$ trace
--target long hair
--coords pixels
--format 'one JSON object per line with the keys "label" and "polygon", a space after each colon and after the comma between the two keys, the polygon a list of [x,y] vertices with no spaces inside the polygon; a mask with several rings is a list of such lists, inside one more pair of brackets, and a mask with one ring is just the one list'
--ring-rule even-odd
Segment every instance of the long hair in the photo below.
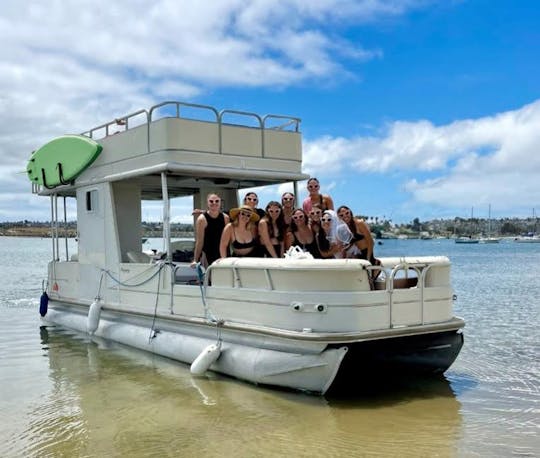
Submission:
{"label": "long hair", "polygon": [[[301,208],[297,208],[293,210],[292,214],[293,216],[296,214],[294,213],[300,212],[303,214],[306,225],[308,224],[308,217],[305,211]],[[298,231],[298,227],[295,221],[294,217],[291,220],[290,229],[293,233],[297,231]]]}
{"label": "long hair", "polygon": [[327,235],[321,225],[321,227],[318,233],[317,234],[317,241],[319,249],[320,250],[324,251],[328,251],[330,248],[330,242],[327,237]]}
{"label": "long hair", "polygon": [[[287,227],[284,218],[282,205],[276,201],[270,201],[265,208],[266,215],[262,218],[268,222],[268,230],[270,238],[275,238],[279,241],[283,241]],[[274,234],[274,225],[271,217],[268,212],[269,208],[274,206],[280,209],[279,217],[276,220],[276,225],[278,229],[278,235]]]}
{"label": "long hair", "polygon": [[[345,210],[349,211],[351,216],[350,221],[346,223],[349,229],[352,233],[352,234],[356,234],[357,232],[356,223],[355,225],[354,216],[352,210],[348,207],[344,205],[343,205],[338,208],[336,212],[339,215],[340,210]],[[343,220],[342,221],[345,223]]]}

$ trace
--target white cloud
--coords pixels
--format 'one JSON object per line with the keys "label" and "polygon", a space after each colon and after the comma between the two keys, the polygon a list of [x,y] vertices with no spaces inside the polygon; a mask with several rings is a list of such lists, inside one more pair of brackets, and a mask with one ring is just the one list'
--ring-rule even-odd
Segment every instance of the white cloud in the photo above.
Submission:
{"label": "white cloud", "polygon": [[328,177],[341,174],[353,168],[356,173],[368,173],[389,174],[397,171],[413,177],[403,185],[416,201],[447,207],[462,207],[467,201],[482,204],[493,202],[510,212],[516,208],[537,205],[540,200],[540,188],[537,183],[540,172],[540,128],[540,99],[519,109],[483,118],[458,121],[442,126],[434,126],[430,121],[405,122],[399,121],[389,124],[379,136],[344,138],[323,137],[305,143],[306,171],[313,173],[322,173]]}
{"label": "white cloud", "polygon": [[32,150],[55,136],[69,132],[78,133],[122,114],[129,113],[164,99],[189,99],[219,87],[285,87],[309,81],[331,81],[349,76],[344,64],[348,60],[363,61],[379,57],[382,53],[377,49],[367,49],[340,36],[340,27],[374,20],[381,17],[398,15],[422,2],[407,0],[312,0],[255,0],[247,3],[240,0],[214,0],[206,3],[195,0],[119,1],[111,3],[100,0],[52,0],[48,2],[4,0],[0,12],[0,82],[3,91],[0,97],[0,182],[22,193],[29,192],[24,175],[12,175],[22,169]]}

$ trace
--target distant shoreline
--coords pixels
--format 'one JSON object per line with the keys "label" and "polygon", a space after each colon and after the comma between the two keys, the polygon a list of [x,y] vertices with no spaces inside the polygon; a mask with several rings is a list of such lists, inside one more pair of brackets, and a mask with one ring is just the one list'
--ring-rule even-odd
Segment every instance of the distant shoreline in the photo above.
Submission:
{"label": "distant shoreline", "polygon": [[[0,230],[0,236],[11,237],[26,237],[47,238],[51,238],[52,231],[50,226],[46,227],[12,227],[8,229]],[[77,238],[77,230],[69,227],[66,231],[61,225],[58,230],[59,236],[63,238],[67,235],[68,238]],[[171,236],[175,238],[190,237],[194,237],[194,233],[191,231],[175,231],[171,231]],[[161,238],[162,234],[155,231],[143,231],[141,234],[141,238]]]}

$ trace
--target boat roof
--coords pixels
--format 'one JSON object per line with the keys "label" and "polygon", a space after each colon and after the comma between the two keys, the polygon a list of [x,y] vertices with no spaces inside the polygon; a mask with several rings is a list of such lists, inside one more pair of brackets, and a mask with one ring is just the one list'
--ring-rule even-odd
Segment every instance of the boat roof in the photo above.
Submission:
{"label": "boat roof", "polygon": [[162,199],[161,174],[167,173],[168,194],[172,197],[192,195],[204,186],[238,189],[303,180],[309,177],[302,173],[302,144],[299,118],[290,116],[269,114],[264,116],[254,113],[228,109],[219,111],[211,106],[174,101],[169,101],[119,117],[82,133],[102,145],[102,152],[92,164],[69,185],[63,185],[50,189],[34,184],[32,192],[44,195],[54,193],[73,197],[77,188],[99,183],[129,180],[139,183],[143,200]]}

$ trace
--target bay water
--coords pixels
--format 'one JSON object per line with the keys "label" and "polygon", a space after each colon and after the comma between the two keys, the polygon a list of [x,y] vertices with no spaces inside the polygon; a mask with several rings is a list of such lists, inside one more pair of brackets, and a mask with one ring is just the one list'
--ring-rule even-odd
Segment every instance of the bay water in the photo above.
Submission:
{"label": "bay water", "polygon": [[[376,247],[376,256],[447,255],[452,263],[452,280],[456,296],[455,313],[466,320],[464,348],[455,363],[441,378],[410,381],[397,372],[388,386],[345,397],[323,397],[256,386],[212,373],[203,378],[192,378],[188,366],[119,345],[93,341],[86,336],[55,327],[43,327],[38,312],[41,289],[51,251],[50,239],[0,237],[0,247],[4,261],[0,267],[0,457],[199,456],[271,457],[430,456],[527,457],[540,455],[540,244],[519,244],[507,239],[498,244],[459,245],[450,240],[386,240]],[[72,252],[76,242],[69,241]]]}

